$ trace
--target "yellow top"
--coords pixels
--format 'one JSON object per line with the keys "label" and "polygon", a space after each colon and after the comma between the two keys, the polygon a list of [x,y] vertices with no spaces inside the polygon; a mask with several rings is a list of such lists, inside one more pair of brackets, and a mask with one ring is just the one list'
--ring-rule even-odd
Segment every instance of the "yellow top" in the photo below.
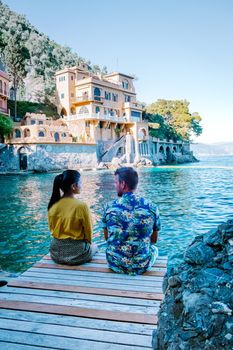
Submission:
{"label": "yellow top", "polygon": [[92,228],[91,217],[89,209],[87,205],[83,202],[74,198],[62,198],[51,207],[48,212],[48,217],[49,227],[53,237],[58,239],[62,239],[71,238],[77,240],[88,240],[91,244],[92,238]]}

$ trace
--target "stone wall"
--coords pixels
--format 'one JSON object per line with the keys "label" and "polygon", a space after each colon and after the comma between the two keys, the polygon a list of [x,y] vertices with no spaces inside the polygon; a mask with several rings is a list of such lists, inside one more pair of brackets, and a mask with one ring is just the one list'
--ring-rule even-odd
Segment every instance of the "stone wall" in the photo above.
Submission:
{"label": "stone wall", "polygon": [[0,171],[20,171],[20,152],[24,152],[27,156],[27,170],[38,171],[47,171],[58,170],[68,168],[75,168],[95,167],[97,166],[96,145],[68,144],[64,145],[64,144],[29,144],[25,145],[6,145],[4,148],[0,149]]}
{"label": "stone wall", "polygon": [[199,350],[203,349],[208,350],[228,350],[233,349],[233,268],[233,220],[229,220],[228,222],[219,226],[217,230],[213,230],[204,235],[197,236],[188,248],[185,254],[183,263],[172,269],[165,277],[163,286],[165,298],[161,306],[158,316],[158,328],[154,331],[152,343],[154,350]]}

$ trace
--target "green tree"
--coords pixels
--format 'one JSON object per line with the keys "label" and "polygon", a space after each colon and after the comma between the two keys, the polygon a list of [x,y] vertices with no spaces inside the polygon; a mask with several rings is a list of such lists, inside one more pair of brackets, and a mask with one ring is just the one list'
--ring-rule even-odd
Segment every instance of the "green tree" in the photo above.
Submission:
{"label": "green tree", "polygon": [[12,132],[13,128],[13,124],[12,120],[8,117],[2,114],[0,114],[0,139],[3,143],[4,141],[4,137],[8,135]]}
{"label": "green tree", "polygon": [[[24,23],[22,23],[16,18],[13,17],[10,19],[11,23],[11,32],[3,32],[2,36],[2,40],[3,44],[0,46],[5,48],[1,50],[1,56],[3,61],[7,68],[7,70],[12,79],[14,92],[15,112],[15,118],[17,115],[17,90],[19,85],[23,83],[23,79],[27,76],[27,64],[30,57],[29,51],[25,45],[25,39],[28,35],[28,32],[24,33],[24,37],[22,37],[22,30],[24,26]],[[21,30],[18,29],[21,27]]]}
{"label": "green tree", "polygon": [[147,113],[155,115],[159,115],[163,117],[165,122],[176,132],[177,136],[185,140],[190,140],[192,134],[199,136],[202,132],[202,128],[200,124],[201,118],[197,113],[191,114],[189,110],[189,102],[185,100],[170,100],[160,99],[154,103],[153,103],[146,108]]}
{"label": "green tree", "polygon": [[[40,32],[32,25],[27,21],[25,17],[14,12],[0,0],[0,55],[3,54],[3,47],[7,44],[8,60],[12,61],[15,57],[19,65],[19,62],[14,51],[10,52],[10,47],[7,43],[6,38],[12,38],[12,48],[19,49],[16,53],[20,55],[20,48],[17,46],[23,47],[29,51],[30,57],[30,62],[27,58],[25,62],[24,60],[26,51],[22,50],[22,59],[25,64],[26,80],[24,79],[25,75],[23,73],[23,77],[25,84],[25,96],[21,96],[23,100],[31,94],[33,84],[36,79],[36,84],[37,88],[33,97],[34,102],[45,102],[46,98],[53,102],[55,98],[55,81],[54,76],[55,72],[68,66],[74,66],[81,62],[91,64],[74,52],[68,47],[61,46],[47,36]],[[106,67],[101,68],[100,66],[89,66],[90,71],[106,74],[107,71]],[[6,69],[10,70],[6,61]],[[14,37],[17,36],[16,41],[16,47]]]}
{"label": "green tree", "polygon": [[[147,120],[149,123],[149,132],[150,136],[155,137],[161,139],[165,139],[169,140],[171,139],[175,141],[179,140],[182,138],[181,137],[172,126],[167,123],[162,115],[146,113],[144,111],[143,115],[143,119]],[[152,127],[151,123],[156,124]]]}

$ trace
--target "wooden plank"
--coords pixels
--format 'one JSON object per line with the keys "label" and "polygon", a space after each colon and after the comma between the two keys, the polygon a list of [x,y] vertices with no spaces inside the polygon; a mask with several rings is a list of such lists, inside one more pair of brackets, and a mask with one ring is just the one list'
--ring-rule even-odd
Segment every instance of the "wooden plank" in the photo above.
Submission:
{"label": "wooden plank", "polygon": [[32,321],[13,320],[7,319],[0,319],[0,329],[20,331],[27,332],[57,336],[86,340],[99,341],[99,342],[108,343],[121,344],[139,346],[145,346],[149,347],[151,344],[151,337],[147,335],[141,335],[135,334],[130,336],[126,333],[120,333],[112,331],[105,331],[93,329],[88,329],[80,327],[67,326],[59,325],[51,325],[39,323]]}
{"label": "wooden plank", "polygon": [[[94,255],[95,260],[96,259],[100,259],[98,258],[104,259],[106,257],[106,253],[104,252],[98,252],[98,253]],[[168,260],[168,256],[163,255],[159,255],[156,260],[157,261],[166,261]],[[48,255],[49,257],[49,254]]]}
{"label": "wooden plank", "polygon": [[[107,260],[102,258],[103,257],[98,258],[95,256],[91,261],[91,263],[100,264],[107,264]],[[154,265],[152,266],[155,267],[162,268],[166,268],[167,266],[167,262],[163,262],[166,260],[162,260],[160,261],[156,261]],[[45,256],[43,260],[52,260],[50,256],[46,255],[48,256]]]}
{"label": "wooden plank", "polygon": [[[102,271],[101,275],[98,272],[87,271],[71,270],[67,270],[59,269],[60,268],[56,269],[56,275],[65,274],[67,275],[65,276],[83,276],[81,277],[87,276],[91,276],[100,278],[100,275],[103,282],[107,279],[111,278],[111,280],[123,280],[134,281],[135,284],[139,281],[157,281],[161,283],[162,285],[163,277],[152,276],[138,275],[133,276],[124,274],[119,274],[115,273],[111,275],[108,274],[110,273],[103,273]],[[26,271],[29,272],[42,272],[49,273],[54,275],[54,269],[42,268],[36,267],[38,268],[31,267],[31,268]],[[25,272],[22,275],[24,276]]]}
{"label": "wooden plank", "polygon": [[149,315],[153,315],[157,314],[159,309],[158,305],[148,305],[146,306],[127,303],[129,304],[107,302],[103,302],[94,300],[83,299],[69,298],[61,298],[56,296],[40,295],[32,295],[15,293],[11,292],[12,293],[1,293],[1,301],[15,301],[26,302],[29,300],[33,303],[38,303],[50,305],[57,305],[65,307],[74,307],[83,308],[87,309],[91,311],[96,310],[110,312],[108,311],[116,312]]}
{"label": "wooden plank", "polygon": [[99,320],[87,318],[59,315],[55,315],[49,314],[24,311],[1,309],[0,318],[16,320],[31,321],[44,324],[61,325],[76,327],[81,327],[87,329],[87,333],[89,328],[92,329],[98,329],[104,331],[113,331],[118,333],[137,334],[143,334],[151,336],[153,331],[157,326],[146,324],[141,324],[121,322],[112,321],[108,320]]}
{"label": "wooden plank", "polygon": [[31,270],[27,271],[23,274],[23,277],[28,277],[32,276],[33,277],[56,278],[58,277],[64,280],[71,280],[71,282],[74,278],[76,281],[85,282],[91,282],[95,283],[95,282],[99,283],[99,282],[107,284],[113,284],[129,285],[133,285],[137,284],[137,287],[144,286],[161,287],[162,283],[162,278],[153,280],[142,280],[144,279],[138,280],[137,280],[136,284],[134,278],[125,279],[117,278],[113,278],[108,273],[108,277],[104,278],[100,281],[100,277],[97,273],[95,276],[82,275],[76,275],[67,273],[67,271],[61,270],[56,270],[56,276],[54,276],[54,270],[46,269],[44,269],[41,271],[37,269],[29,269]]}
{"label": "wooden plank", "polygon": [[[56,268],[67,270],[75,270],[90,271],[101,272],[110,273],[114,273],[111,269],[103,267],[99,267],[82,265],[78,265],[72,266],[56,264],[56,265],[45,263],[38,263],[33,266],[35,267],[49,268],[58,269]],[[165,275],[164,271],[148,271],[143,274],[146,276],[158,276],[162,277]]]}
{"label": "wooden plank", "polygon": [[106,284],[101,281],[101,277],[100,276],[100,281],[99,283],[95,282],[84,282],[76,281],[75,278],[72,280],[67,280],[59,278],[59,276],[54,276],[54,278],[47,278],[32,276],[28,277],[26,276],[22,276],[17,278],[22,281],[24,281],[42,283],[57,284],[66,285],[70,285],[86,287],[95,288],[99,288],[103,289],[103,288],[116,290],[123,290],[143,292],[147,292],[152,293],[150,292],[162,293],[162,284],[160,288],[160,286],[150,286],[152,287],[144,286],[139,286],[135,285],[109,284],[111,283]]}
{"label": "wooden plank", "polygon": [[99,288],[92,288],[79,286],[67,285],[56,284],[44,283],[40,283],[27,281],[23,281],[19,279],[15,279],[8,282],[8,287],[32,288],[35,289],[53,290],[80,293],[89,293],[98,295],[115,296],[123,297],[128,298],[133,298],[153,300],[163,300],[163,293],[145,292],[131,291],[123,290],[119,290]]}
{"label": "wooden plank", "polygon": [[104,310],[90,309],[78,307],[58,305],[50,305],[41,303],[37,303],[14,301],[4,301],[0,300],[0,307],[6,309],[41,312],[65,315],[78,316],[90,318],[111,320],[129,322],[135,323],[152,324],[157,324],[157,315],[152,315],[136,313],[128,313],[117,311],[111,312],[113,311]]}
{"label": "wooden plank", "polygon": [[[0,349],[5,350],[38,350],[38,348],[37,346],[21,344],[18,344],[10,342],[0,341]],[[44,349],[46,348],[41,348],[40,346],[40,349]]]}
{"label": "wooden plank", "polygon": [[[99,252],[95,254],[93,258],[94,259],[105,259],[106,257],[106,253],[104,252],[100,253],[102,252]],[[168,260],[168,256],[159,255],[156,260],[157,261],[166,261]],[[51,259],[50,253],[46,254],[45,256],[43,256],[42,260],[45,259]]]}
{"label": "wooden plank", "polygon": [[148,306],[155,307],[159,308],[161,302],[157,300],[150,300],[134,298],[128,298],[117,296],[111,296],[99,295],[88,293],[79,293],[63,291],[57,291],[53,289],[47,290],[49,289],[41,289],[38,284],[38,289],[12,287],[10,288],[0,288],[0,298],[2,294],[25,294],[29,296],[32,295],[42,296],[55,297],[67,299],[72,299],[90,301],[96,301],[106,303],[113,303],[125,305],[131,305]]}
{"label": "wooden plank", "polygon": [[[152,348],[151,347],[131,346],[116,344],[111,344],[107,343],[84,340],[77,339],[65,337],[55,336],[43,334],[39,334],[28,332],[21,332],[8,330],[4,330],[4,332],[0,332],[0,342],[7,342],[10,344],[16,343],[24,345],[26,350],[26,345],[30,345],[37,346],[37,349],[53,349],[78,350],[76,349],[88,350],[92,349],[99,350],[149,350]],[[12,350],[16,349],[12,346],[11,348],[8,344],[8,349]]]}
{"label": "wooden plank", "polygon": [[[88,262],[82,265],[65,265],[69,267],[78,266],[94,267],[99,268],[105,268],[109,269],[109,265],[107,263],[105,264],[94,263],[91,261],[92,262]],[[57,266],[58,264],[54,262],[54,261],[50,259],[51,260],[43,260],[38,263],[43,263]],[[149,270],[152,271],[161,271],[166,272],[166,268],[156,267],[158,268],[153,267]],[[114,274],[115,274],[113,270],[110,271]],[[65,264],[61,264],[63,267],[64,265]],[[126,274],[121,274],[124,275],[128,275]],[[143,276],[144,274],[140,275]],[[117,274],[119,274],[118,272]],[[129,274],[128,276],[130,276]]]}

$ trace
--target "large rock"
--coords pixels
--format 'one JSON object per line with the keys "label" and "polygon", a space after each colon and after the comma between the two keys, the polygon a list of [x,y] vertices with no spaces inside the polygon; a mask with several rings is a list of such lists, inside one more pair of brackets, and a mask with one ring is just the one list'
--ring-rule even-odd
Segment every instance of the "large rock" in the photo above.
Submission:
{"label": "large rock", "polygon": [[196,237],[185,253],[184,261],[179,265],[171,269],[165,276],[163,286],[165,297],[160,309],[158,316],[158,328],[153,333],[152,345],[154,350],[221,350],[219,349],[229,350],[233,349],[233,273],[232,269],[233,261],[233,220],[230,220],[226,223],[219,226],[217,230],[211,230],[208,234]]}

